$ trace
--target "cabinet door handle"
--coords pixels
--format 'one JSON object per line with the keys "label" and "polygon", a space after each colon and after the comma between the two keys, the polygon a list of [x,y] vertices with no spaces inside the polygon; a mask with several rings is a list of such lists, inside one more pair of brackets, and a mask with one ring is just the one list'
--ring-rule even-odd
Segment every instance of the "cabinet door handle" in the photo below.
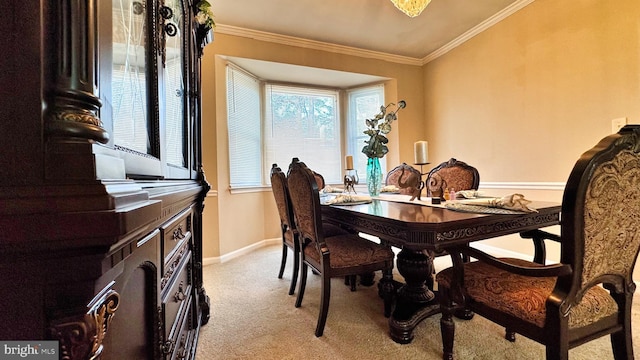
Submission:
{"label": "cabinet door handle", "polygon": [[183,288],[183,284],[182,281],[179,285],[179,288],[177,292],[175,293],[174,298],[176,302],[179,302],[184,300],[185,298],[185,296]]}
{"label": "cabinet door handle", "polygon": [[186,237],[187,236],[183,233],[182,226],[183,225],[179,225],[177,229],[173,231],[173,240],[176,241],[180,240]]}
{"label": "cabinet door handle", "polygon": [[173,339],[165,342],[161,345],[161,349],[163,354],[169,354],[173,351],[175,344],[175,339]]}

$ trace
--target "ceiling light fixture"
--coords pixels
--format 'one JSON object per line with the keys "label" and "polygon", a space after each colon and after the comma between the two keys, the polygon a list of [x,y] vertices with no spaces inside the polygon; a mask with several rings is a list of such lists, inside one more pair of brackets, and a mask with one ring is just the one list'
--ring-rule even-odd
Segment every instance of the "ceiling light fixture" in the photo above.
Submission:
{"label": "ceiling light fixture", "polygon": [[391,0],[395,7],[407,15],[411,17],[415,17],[419,15],[427,6],[432,0]]}

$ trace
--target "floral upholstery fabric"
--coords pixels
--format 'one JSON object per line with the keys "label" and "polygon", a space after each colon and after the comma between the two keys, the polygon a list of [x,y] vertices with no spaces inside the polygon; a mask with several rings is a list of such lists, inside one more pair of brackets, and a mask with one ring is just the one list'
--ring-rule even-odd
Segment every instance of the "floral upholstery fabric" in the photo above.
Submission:
{"label": "floral upholstery fabric", "polygon": [[445,191],[448,189],[457,191],[473,189],[474,179],[474,174],[468,170],[461,167],[453,166],[455,167],[445,167],[439,170],[431,176],[427,182],[429,193],[440,190]]}
{"label": "floral upholstery fabric", "polygon": [[[330,264],[331,268],[345,268],[364,265],[377,263],[393,259],[394,255],[391,249],[355,235],[346,234],[325,238],[326,245],[330,252]],[[314,242],[305,247],[305,255],[318,263],[320,262],[319,253],[316,248]]]}
{"label": "floral upholstery fabric", "polygon": [[291,176],[291,173],[287,181],[296,217],[296,222],[299,233],[306,239],[309,240],[316,241],[315,214],[315,201],[319,204],[319,194],[317,201],[314,197],[313,189],[307,179],[301,176]]}
{"label": "floral upholstery fabric", "polygon": [[[289,207],[290,206],[286,186],[286,180],[283,173],[281,172],[276,173],[274,172],[271,177],[272,190],[278,211],[279,216],[282,224],[288,228],[292,228],[293,222],[292,213]],[[293,244],[292,238],[290,233],[289,235],[289,239]]]}
{"label": "floral upholstery fabric", "polygon": [[467,190],[477,190],[479,185],[479,174],[476,168],[454,158],[452,158],[445,162],[440,164],[431,170],[428,175],[426,181],[427,195],[431,197],[433,193],[443,193],[448,190],[460,191]]}
{"label": "floral upholstery fabric", "polygon": [[600,165],[595,169],[586,194],[584,214],[584,258],[582,278],[583,285],[604,274],[614,274],[626,277],[633,267],[640,244],[640,201],[640,160],[638,155],[631,150],[624,150],[611,160]]}
{"label": "floral upholstery fabric", "polygon": [[[527,277],[511,273],[494,267],[482,262],[477,261],[464,264],[465,272],[464,284],[468,295],[472,300],[516,317],[523,319],[540,327],[544,327],[546,319],[546,301],[555,286],[556,277]],[[617,312],[617,305],[607,291],[597,285],[590,288],[580,302],[569,310],[569,328],[576,328],[584,326]],[[453,268],[449,268],[438,273],[436,278],[438,286],[450,288],[453,274]],[[541,266],[538,264],[518,259],[501,259],[517,265],[528,266]]]}
{"label": "floral upholstery fabric", "polygon": [[295,245],[295,233],[293,214],[287,189],[286,179],[284,173],[274,165],[271,174],[271,179],[272,193],[273,193],[281,223],[281,227],[283,231],[283,240],[287,246],[293,249]]}

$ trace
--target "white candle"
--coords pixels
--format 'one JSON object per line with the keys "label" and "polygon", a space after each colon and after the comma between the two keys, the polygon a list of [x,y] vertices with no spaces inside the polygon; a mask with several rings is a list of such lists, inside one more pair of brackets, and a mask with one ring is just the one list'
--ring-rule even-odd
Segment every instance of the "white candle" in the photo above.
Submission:
{"label": "white candle", "polygon": [[428,142],[426,141],[418,141],[414,143],[414,163],[417,164],[427,164],[428,162]]}
{"label": "white candle", "polygon": [[346,165],[346,169],[348,170],[352,170],[353,168],[353,157],[351,155],[347,155],[349,156],[346,156],[346,161],[345,159]]}

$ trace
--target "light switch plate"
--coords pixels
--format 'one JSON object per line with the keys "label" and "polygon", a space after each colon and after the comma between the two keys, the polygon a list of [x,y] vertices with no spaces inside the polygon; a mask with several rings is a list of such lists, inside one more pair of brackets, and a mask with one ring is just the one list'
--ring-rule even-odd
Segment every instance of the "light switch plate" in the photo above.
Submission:
{"label": "light switch plate", "polygon": [[612,120],[612,133],[616,133],[623,127],[627,124],[627,118],[625,117],[621,117],[623,118],[617,118]]}

